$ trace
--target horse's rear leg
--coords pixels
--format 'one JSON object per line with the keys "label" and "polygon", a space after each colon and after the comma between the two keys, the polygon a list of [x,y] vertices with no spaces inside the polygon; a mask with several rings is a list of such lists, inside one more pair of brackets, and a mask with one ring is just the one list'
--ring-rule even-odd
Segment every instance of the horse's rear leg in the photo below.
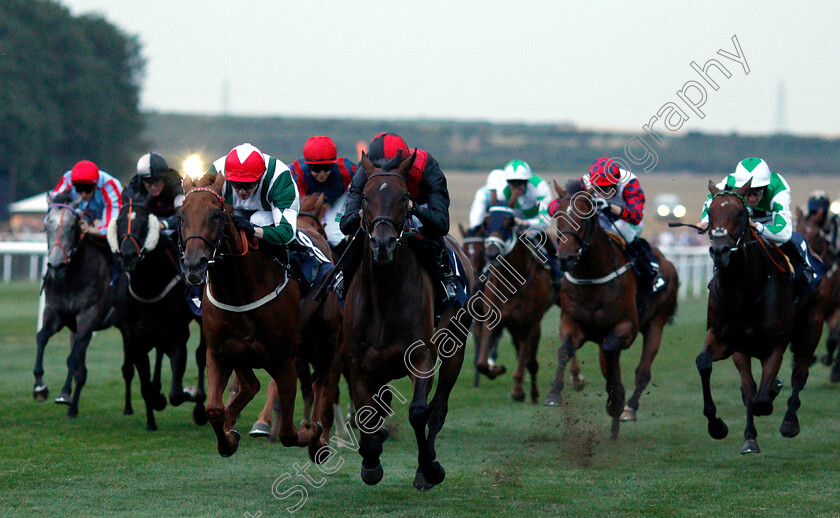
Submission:
{"label": "horse's rear leg", "polygon": [[273,418],[273,410],[278,404],[278,390],[273,378],[269,383],[267,390],[265,402],[263,407],[258,416],[257,420],[252,426],[249,432],[250,437],[268,437],[269,441],[275,441],[276,437],[273,436],[271,425],[277,420]]}
{"label": "horse's rear leg", "polygon": [[71,360],[73,357],[77,342],[77,334],[75,331],[71,331],[70,336],[70,353],[69,353],[66,361],[67,373],[65,381],[59,394],[54,401],[57,404],[70,405],[72,400],[72,382],[75,375],[75,370],[73,370],[73,363]]}
{"label": "horse's rear leg", "polygon": [[708,432],[712,438],[720,440],[726,437],[728,433],[728,428],[723,420],[716,416],[716,408],[711,394],[710,385],[710,379],[712,371],[712,362],[724,358],[723,347],[719,343],[715,334],[709,329],[706,335],[704,346],[701,352],[696,358],[696,366],[701,379],[704,403],[703,412],[707,419],[708,423]]}
{"label": "horse's rear leg", "polygon": [[561,333],[562,341],[561,345],[558,349],[557,360],[557,367],[551,390],[548,393],[544,402],[545,406],[556,406],[560,405],[562,391],[564,384],[565,369],[569,360],[575,353],[580,344],[575,344],[571,333]]}
{"label": "horse's rear leg", "polygon": [[651,366],[660,348],[663,331],[667,318],[656,318],[648,324],[647,328],[642,332],[643,336],[643,346],[640,361],[635,372],[635,388],[620,417],[621,421],[637,421],[636,413],[639,407],[639,401],[640,397],[649,384],[651,377]]}
{"label": "horse's rear leg", "polygon": [[130,356],[130,352],[125,345],[125,339],[124,342],[123,348],[124,356],[123,363],[121,369],[125,387],[125,392],[124,415],[133,415],[134,413],[131,398],[131,386],[135,369]]}
{"label": "horse's rear leg", "polygon": [[[429,446],[428,436],[426,432],[426,427],[429,422],[430,408],[427,402],[429,393],[434,379],[434,373],[425,378],[412,373],[411,377],[414,387],[413,396],[409,408],[409,421],[414,431],[418,449],[418,463],[421,476],[431,485],[436,485],[443,481],[445,473],[442,467],[435,459],[434,451]],[[413,372],[433,373],[433,364],[431,354],[427,346],[414,350],[419,351],[409,359],[413,368]],[[415,488],[417,485],[417,479],[415,479]],[[456,354],[460,354],[459,350]]]}
{"label": "horse's rear leg", "polygon": [[46,346],[50,338],[58,332],[62,326],[60,321],[54,313],[45,309],[44,314],[43,325],[36,335],[37,350],[36,355],[35,364],[33,372],[35,379],[33,390],[33,399],[37,402],[44,402],[49,396],[49,390],[43,379],[44,372],[43,365],[43,358]]}
{"label": "horse's rear leg", "polygon": [[[538,324],[531,329],[527,340],[528,346],[528,355],[526,363],[526,367],[529,373],[531,381],[530,394],[531,404],[537,404],[539,397],[539,392],[537,378],[537,374],[539,366],[537,356],[539,343],[541,336],[541,330]],[[580,369],[574,356],[572,356],[572,371],[576,368],[579,376]],[[573,374],[573,379],[576,377]]]}
{"label": "horse's rear leg", "polygon": [[812,310],[811,314],[806,317],[801,317],[802,324],[794,326],[794,335],[792,341],[792,348],[794,355],[793,371],[791,377],[792,393],[788,400],[788,408],[782,423],[780,431],[783,436],[791,438],[799,434],[800,429],[798,421],[797,412],[801,404],[799,393],[805,387],[809,374],[810,360],[819,343],[823,324],[817,310]]}
{"label": "horse's rear leg", "polygon": [[529,350],[530,348],[528,331],[524,332],[520,329],[511,330],[512,339],[517,353],[517,364],[513,374],[513,378],[514,382],[511,393],[512,400],[516,402],[521,402],[525,400],[525,393],[522,384],[527,363],[530,355]]}
{"label": "horse's rear leg", "polygon": [[610,335],[605,339],[604,343],[601,347],[599,358],[601,369],[606,381],[605,387],[607,395],[606,412],[612,419],[610,438],[614,440],[618,438],[620,423],[620,416],[624,406],[625,396],[625,390],[621,381],[620,372],[620,353],[621,349],[618,343],[618,337],[614,335]]}
{"label": "horse's rear leg", "polygon": [[170,350],[170,366],[172,373],[171,385],[169,397],[169,402],[175,407],[179,406],[190,399],[190,394],[184,390],[183,383],[183,378],[186,368],[186,357],[187,353],[186,344],[186,340],[173,344]]}
{"label": "horse's rear leg", "polygon": [[582,374],[582,370],[576,353],[570,357],[569,366],[573,385],[573,389],[576,391],[581,391],[585,388],[586,384],[585,378]]}
{"label": "horse's rear leg", "polygon": [[383,444],[388,434],[382,426],[373,426],[368,423],[384,423],[384,416],[381,411],[380,405],[376,404],[371,396],[367,381],[358,365],[358,361],[354,358],[347,367],[350,375],[348,378],[353,406],[358,411],[353,418],[361,433],[358,452],[362,458],[360,477],[367,485],[377,485],[385,474],[379,459]]}
{"label": "horse's rear leg", "polygon": [[224,429],[225,419],[225,409],[222,399],[222,394],[232,373],[232,367],[219,361],[208,346],[206,363],[207,371],[208,397],[205,411],[208,419],[217,437],[217,448],[221,456],[231,456],[236,450],[239,443],[239,434],[233,430],[229,432]]}
{"label": "horse's rear leg", "polygon": [[834,378],[835,369],[840,376],[840,368],[835,357],[835,353],[840,342],[840,310],[835,310],[830,316],[826,323],[828,327],[828,334],[826,344],[826,353],[821,359],[822,363],[828,366],[836,366],[832,370],[831,382],[836,382],[840,381],[840,377]]}
{"label": "horse's rear leg", "polygon": [[280,406],[280,422],[279,437],[282,444],[287,447],[299,445],[298,435],[294,423],[294,409],[296,394],[297,373],[295,367],[295,361],[294,357],[287,357],[279,360],[277,366],[269,368],[269,373],[276,383],[278,390],[278,398]]}
{"label": "horse's rear leg", "polygon": [[195,405],[192,413],[194,422],[198,425],[202,426],[206,424],[208,420],[205,411],[206,391],[205,393],[205,376],[207,351],[205,338],[202,331],[200,341],[195,353],[195,356],[198,373],[197,392],[194,399]]}
{"label": "horse's rear leg", "polygon": [[736,352],[733,356],[733,361],[741,377],[741,389],[742,397],[746,410],[746,426],[744,432],[744,442],[740,451],[741,454],[756,453],[760,452],[759,446],[757,442],[757,432],[754,423],[754,417],[752,409],[752,402],[757,389],[751,370],[751,358]]}
{"label": "horse's rear leg", "polygon": [[783,357],[785,350],[785,346],[777,346],[771,353],[766,360],[762,361],[762,372],[761,379],[758,390],[752,402],[752,411],[755,416],[762,416],[771,415],[773,410],[773,401],[778,394],[778,392],[781,387],[781,380],[777,380],[777,376],[782,363]]}
{"label": "horse's rear leg", "polygon": [[93,323],[96,317],[95,311],[91,310],[81,314],[77,318],[77,331],[73,336],[73,348],[67,362],[68,366],[68,373],[72,373],[73,378],[75,379],[75,390],[73,391],[72,400],[67,412],[67,417],[75,417],[78,413],[81,392],[86,382],[87,373],[86,364],[86,351],[91,340],[94,327]]}
{"label": "horse's rear leg", "polygon": [[506,372],[506,367],[499,365],[490,365],[489,359],[496,345],[499,343],[503,329],[499,325],[491,329],[487,326],[481,326],[475,340],[476,345],[479,349],[476,365],[477,370],[492,380]]}

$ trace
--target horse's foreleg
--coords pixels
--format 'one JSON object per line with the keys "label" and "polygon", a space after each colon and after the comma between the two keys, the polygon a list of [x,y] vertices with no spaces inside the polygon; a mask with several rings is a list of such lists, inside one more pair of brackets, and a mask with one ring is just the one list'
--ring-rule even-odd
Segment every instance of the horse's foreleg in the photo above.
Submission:
{"label": "horse's foreleg", "polygon": [[259,392],[260,384],[253,370],[249,368],[234,368],[240,385],[240,389],[225,408],[225,416],[224,431],[230,431],[236,423],[241,412],[254,397]]}
{"label": "horse's foreleg", "polygon": [[299,445],[299,438],[293,420],[294,409],[296,394],[296,387],[297,379],[295,367],[295,360],[293,356],[288,356],[279,360],[276,366],[271,368],[269,372],[276,383],[278,390],[278,398],[280,406],[280,426],[279,435],[281,443],[287,447]]}
{"label": "horse's foreleg", "polygon": [[708,431],[711,437],[715,439],[722,439],[726,437],[728,433],[728,429],[724,421],[716,416],[716,408],[711,394],[710,385],[710,379],[712,371],[712,365],[713,361],[718,360],[723,356],[721,347],[716,337],[712,331],[708,330],[706,336],[704,346],[701,352],[696,358],[696,366],[701,379],[704,403],[703,412],[707,419],[708,423]]}
{"label": "horse's foreleg", "polygon": [[478,357],[476,367],[479,373],[483,374],[489,378],[494,379],[506,372],[506,367],[499,365],[490,366],[489,359],[493,351],[494,347],[499,341],[503,330],[498,325],[491,329],[487,325],[482,325],[479,329],[479,334],[476,335],[476,347],[478,347]]}
{"label": "horse's foreleg", "polygon": [[124,339],[131,354],[132,362],[137,371],[137,375],[140,382],[141,393],[145,403],[147,422],[146,429],[150,431],[156,431],[157,427],[154,414],[154,410],[160,406],[159,399],[163,399],[164,408],[167,400],[160,394],[159,389],[155,388],[152,378],[148,354],[142,344],[138,345],[136,337],[125,337]]}
{"label": "horse's foreleg", "polygon": [[172,373],[171,385],[169,397],[170,403],[174,406],[178,406],[189,399],[189,394],[184,391],[183,382],[183,378],[186,368],[186,357],[187,353],[186,346],[186,339],[172,345],[170,356],[170,366]]}
{"label": "horse's foreleg", "polygon": [[123,335],[123,350],[124,354],[123,363],[121,369],[125,386],[125,392],[124,415],[134,415],[131,398],[131,386],[135,370],[129,350],[126,345],[125,337]]}
{"label": "horse's foreleg", "polygon": [[382,446],[388,434],[383,427],[384,421],[379,405],[374,404],[369,387],[357,360],[353,358],[347,368],[350,375],[348,379],[352,402],[356,410],[354,417],[355,422],[361,433],[358,451],[362,458],[360,477],[367,485],[376,485],[381,481],[384,472],[379,458],[382,452]]}
{"label": "horse's foreleg", "polygon": [[[429,422],[430,409],[428,403],[428,395],[434,379],[434,374],[427,377],[423,377],[412,374],[411,376],[414,388],[413,395],[409,408],[409,421],[414,431],[418,449],[418,464],[421,475],[428,483],[435,485],[443,480],[444,474],[442,467],[434,459],[434,455],[429,445],[426,427]],[[410,360],[411,364],[416,371],[426,373],[433,372],[433,362],[431,352],[427,346],[416,349]]]}
{"label": "horse's foreleg", "polygon": [[767,359],[762,362],[762,373],[758,390],[753,400],[752,408],[754,416],[762,416],[771,415],[773,410],[773,401],[778,394],[781,387],[781,380],[777,380],[777,376],[781,366],[786,346],[777,346],[770,354]]}
{"label": "horse's foreleg", "polygon": [[530,346],[528,332],[523,333],[521,329],[511,330],[513,342],[517,353],[517,364],[513,374],[514,383],[511,393],[511,398],[516,402],[522,402],[525,398],[525,392],[522,385],[526,364],[530,355]]}
{"label": "horse's foreleg", "polygon": [[198,371],[197,392],[195,399],[195,406],[193,410],[193,421],[198,425],[203,425],[207,423],[207,418],[204,407],[206,399],[205,384],[205,376],[207,352],[206,342],[202,331],[201,333],[199,345],[195,353],[195,357]]}
{"label": "horse's foreleg", "polygon": [[55,404],[61,404],[70,405],[72,398],[72,382],[75,375],[74,364],[74,359],[73,357],[77,342],[77,334],[75,331],[71,331],[70,336],[70,351],[66,359],[67,373],[66,378],[59,395],[55,399]]}
{"label": "horse's foreleg", "polygon": [[757,441],[757,432],[754,423],[754,417],[752,407],[752,402],[757,389],[751,370],[751,358],[736,352],[733,356],[733,361],[741,377],[741,389],[742,397],[746,410],[746,426],[744,432],[744,442],[740,451],[741,454],[754,453],[759,453],[760,451]]}
{"label": "horse's foreleg", "polygon": [[[826,325],[828,326],[828,334],[826,342],[826,354],[822,358],[822,362],[826,365],[831,365],[835,364],[835,353],[840,342],[840,310],[834,310],[826,321]],[[831,381],[840,381],[840,378]]]}
{"label": "horse's foreleg", "polygon": [[268,385],[265,402],[256,422],[252,426],[249,435],[253,437],[268,437],[271,442],[276,441],[271,428],[275,420],[273,417],[274,409],[278,402],[277,398],[278,390],[275,382],[272,378]]}
{"label": "horse's foreleg", "polygon": [[[526,366],[529,372],[531,380],[530,396],[532,404],[537,404],[539,397],[539,392],[537,380],[537,374],[539,365],[537,356],[539,343],[541,336],[541,330],[538,324],[531,329],[528,338],[528,356]],[[580,369],[575,356],[571,356],[573,379],[580,375]],[[577,370],[577,374],[575,376],[575,370]]]}
{"label": "horse's foreleg", "polygon": [[33,372],[35,379],[33,390],[33,399],[37,402],[44,402],[49,396],[49,391],[47,386],[43,379],[44,372],[43,365],[43,360],[45,349],[49,339],[59,331],[62,326],[57,316],[51,311],[45,309],[42,327],[36,335],[36,341],[37,347],[35,363]]}
{"label": "horse's foreleg", "polygon": [[651,366],[660,348],[663,331],[667,318],[656,318],[648,324],[647,328],[643,332],[643,346],[640,361],[635,372],[635,388],[622,413],[620,419],[623,421],[636,421],[636,412],[639,407],[639,401],[640,397],[649,384],[651,377]]}
{"label": "horse's foreleg", "polygon": [[75,382],[75,388],[73,392],[72,400],[67,413],[68,417],[75,417],[78,413],[81,392],[86,382],[87,375],[86,360],[86,352],[91,340],[94,328],[94,323],[96,316],[96,309],[77,315],[77,331],[73,336],[73,346],[72,351],[68,359],[68,372],[72,372]]}
{"label": "horse's foreleg", "polygon": [[782,423],[780,431],[783,436],[791,438],[797,436],[800,430],[798,421],[797,412],[801,404],[799,393],[805,387],[809,374],[810,360],[819,343],[823,326],[822,319],[817,314],[817,310],[812,310],[812,314],[807,317],[802,317],[802,324],[794,327],[794,334],[792,342],[792,348],[794,355],[793,371],[791,377],[792,393],[788,400],[788,408]]}
{"label": "horse's foreleg", "polygon": [[206,358],[208,397],[205,409],[206,415],[217,437],[217,447],[220,455],[224,457],[230,456],[235,452],[239,442],[238,433],[234,432],[228,432],[224,431],[225,417],[225,409],[222,399],[222,394],[232,372],[232,367],[219,361],[208,346]]}
{"label": "horse's foreleg", "polygon": [[582,337],[575,338],[571,330],[566,324],[561,323],[561,344],[558,349],[557,358],[558,362],[554,379],[552,383],[552,387],[545,399],[544,405],[549,406],[556,406],[560,405],[562,391],[564,386],[565,369],[569,360],[580,346],[582,342]]}
{"label": "horse's foreleg", "polygon": [[620,422],[620,416],[624,406],[625,390],[621,381],[619,360],[621,348],[618,336],[611,335],[606,338],[601,346],[600,353],[600,358],[601,368],[606,381],[605,387],[607,395],[606,410],[607,414],[612,418],[611,434],[610,438],[614,440],[618,437]]}

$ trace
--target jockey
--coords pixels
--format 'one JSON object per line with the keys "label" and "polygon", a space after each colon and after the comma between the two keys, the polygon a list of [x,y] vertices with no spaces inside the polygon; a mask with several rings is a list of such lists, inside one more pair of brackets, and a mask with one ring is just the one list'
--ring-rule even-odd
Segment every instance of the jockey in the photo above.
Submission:
{"label": "jockey", "polygon": [[276,158],[263,153],[253,145],[246,143],[237,146],[228,153],[211,164],[205,174],[214,178],[219,172],[225,176],[223,191],[226,204],[231,204],[234,209],[233,221],[236,228],[245,232],[248,239],[258,238],[272,245],[288,246],[291,252],[301,252],[297,255],[302,271],[301,278],[311,286],[315,279],[326,273],[331,263],[314,245],[306,235],[296,231],[296,223],[299,206],[298,190],[287,166]]}
{"label": "jockey", "polygon": [[[634,268],[639,276],[640,286],[645,293],[656,293],[664,287],[665,281],[659,274],[658,261],[648,242],[642,238],[645,196],[637,178],[633,173],[620,169],[618,165],[606,156],[596,160],[590,167],[590,173],[581,177],[587,188],[592,187],[606,204],[600,213],[602,226],[608,231],[616,233],[622,237],[626,243],[625,251],[634,264]],[[556,209],[549,211],[553,216]]]}
{"label": "jockey", "polygon": [[339,223],[344,211],[347,199],[346,193],[356,169],[356,165],[344,157],[337,157],[337,150],[333,140],[329,137],[320,135],[309,138],[306,142],[303,149],[303,157],[296,160],[289,166],[301,197],[309,194],[324,193],[324,201],[329,208],[325,215],[324,228],[330,248],[337,248],[344,240],[344,235],[341,231]]}
{"label": "jockey", "polygon": [[92,228],[83,217],[80,223],[82,232],[101,237],[106,237],[108,226],[112,218],[116,218],[121,208],[121,196],[122,186],[120,181],[104,171],[99,170],[98,166],[91,161],[83,160],[74,165],[72,169],[64,173],[59,182],[49,196],[55,203],[63,199],[78,203],[78,208],[94,217],[94,224]]}
{"label": "jockey", "polygon": [[[730,174],[716,186],[720,189],[727,190],[739,189],[752,179],[750,191],[744,196],[750,212],[750,221],[761,238],[778,246],[786,255],[794,267],[795,272],[797,296],[807,294],[815,273],[807,256],[807,246],[802,235],[792,231],[791,194],[789,185],[781,175],[771,172],[766,162],[762,158],[752,157],[739,162],[734,173]],[[708,227],[708,208],[713,198],[711,192],[705,202],[701,218],[701,227]]]}
{"label": "jockey", "polygon": [[165,234],[171,234],[177,229],[178,221],[177,212],[184,200],[184,195],[181,175],[175,170],[170,168],[163,157],[155,153],[146,153],[138,161],[136,174],[129,183],[130,188],[146,197],[149,211],[157,217],[161,228]]}
{"label": "jockey", "polygon": [[[402,137],[393,133],[382,132],[371,141],[369,158],[373,164],[379,166],[399,155],[406,159],[413,152],[417,153],[407,184],[410,196],[409,210],[420,232],[433,247],[434,265],[429,271],[443,287],[441,303],[453,300],[456,296],[455,282],[444,239],[449,230],[449,196],[445,177],[437,161],[427,152],[420,149],[410,150]],[[362,195],[368,177],[363,169],[354,175],[345,212],[341,219],[341,231],[347,235],[353,235],[361,225]],[[343,276],[347,279],[339,279],[336,289],[342,298],[343,282],[348,283],[358,264],[348,264]]]}
{"label": "jockey", "polygon": [[840,216],[830,211],[830,201],[825,191],[818,190],[812,193],[808,199],[806,217],[815,219],[816,224],[820,226],[828,244],[829,253],[836,257],[840,254]]}
{"label": "jockey", "polygon": [[501,174],[487,180],[493,182],[480,190],[477,194],[470,212],[470,224],[481,224],[492,203],[492,195],[495,190],[497,201],[506,202],[514,211],[516,225],[527,228],[526,235],[531,243],[538,249],[545,247],[553,284],[558,288],[563,277],[556,260],[556,250],[552,241],[545,236],[539,237],[533,234],[544,234],[550,220],[547,209],[551,194],[548,184],[540,177],[532,172],[529,164],[522,160],[512,160],[506,164]]}
{"label": "jockey", "polygon": [[477,190],[469,214],[469,227],[474,228],[481,225],[487,212],[492,195],[490,192],[493,188],[503,182],[504,170],[500,169],[495,169],[490,172],[484,185]]}

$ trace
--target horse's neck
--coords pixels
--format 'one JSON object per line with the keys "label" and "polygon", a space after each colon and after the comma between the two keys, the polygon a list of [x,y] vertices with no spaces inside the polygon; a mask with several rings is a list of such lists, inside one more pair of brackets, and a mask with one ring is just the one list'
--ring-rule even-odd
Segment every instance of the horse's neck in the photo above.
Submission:
{"label": "horse's neck", "polygon": [[242,253],[242,247],[248,248],[248,244],[240,241],[241,237],[229,218],[228,226],[232,233],[222,243],[220,253],[224,257],[217,257],[215,262],[208,267],[208,279],[212,289],[213,296],[217,298],[222,297],[224,302],[229,304],[248,303],[253,301],[255,296],[260,299],[269,291],[281,283],[284,275],[284,269],[275,263],[269,253],[261,250],[249,250],[243,255],[237,255]]}
{"label": "horse's neck", "polygon": [[163,242],[159,242],[157,247],[151,251],[147,251],[143,258],[138,261],[134,272],[130,275],[132,286],[135,290],[139,289],[143,293],[154,291],[167,285],[178,272],[177,267],[168,256],[166,246]]}
{"label": "horse's neck", "polygon": [[725,268],[718,268],[715,275],[717,279],[717,291],[726,292],[726,300],[754,300],[759,291],[763,290],[768,278],[769,271],[768,258],[760,243],[753,239],[746,241],[735,252],[731,253],[729,263]]}
{"label": "horse's neck", "polygon": [[529,279],[538,265],[538,260],[528,248],[530,245],[523,242],[517,238],[517,242],[505,259],[511,267],[525,277]]}
{"label": "horse's neck", "polygon": [[101,276],[101,278],[110,281],[110,276],[113,266],[113,260],[108,250],[104,247],[96,244],[91,239],[82,237],[72,257],[68,266],[67,279],[73,279],[77,282],[86,285],[90,283],[91,279],[85,272],[93,272],[94,277]]}
{"label": "horse's neck", "polygon": [[394,304],[403,304],[413,301],[419,302],[423,299],[418,296],[418,290],[422,285],[423,269],[413,251],[405,244],[398,245],[395,254],[394,260],[389,264],[377,264],[373,261],[368,243],[366,241],[359,279],[363,286],[369,286],[370,303],[377,309],[386,309]]}
{"label": "horse's neck", "polygon": [[612,241],[596,221],[597,226],[593,232],[595,233],[589,246],[571,272],[573,276],[581,278],[596,278],[606,276],[628,262],[626,258],[618,255],[619,247],[614,245]]}

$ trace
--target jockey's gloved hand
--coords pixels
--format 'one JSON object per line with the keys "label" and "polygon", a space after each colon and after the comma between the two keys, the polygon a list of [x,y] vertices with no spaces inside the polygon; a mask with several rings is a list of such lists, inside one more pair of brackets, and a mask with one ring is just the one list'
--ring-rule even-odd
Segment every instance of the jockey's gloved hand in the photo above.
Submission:
{"label": "jockey's gloved hand", "polygon": [[254,226],[249,220],[235,213],[232,217],[234,225],[237,229],[245,232],[246,236],[249,240],[253,239],[255,235],[255,231]]}

